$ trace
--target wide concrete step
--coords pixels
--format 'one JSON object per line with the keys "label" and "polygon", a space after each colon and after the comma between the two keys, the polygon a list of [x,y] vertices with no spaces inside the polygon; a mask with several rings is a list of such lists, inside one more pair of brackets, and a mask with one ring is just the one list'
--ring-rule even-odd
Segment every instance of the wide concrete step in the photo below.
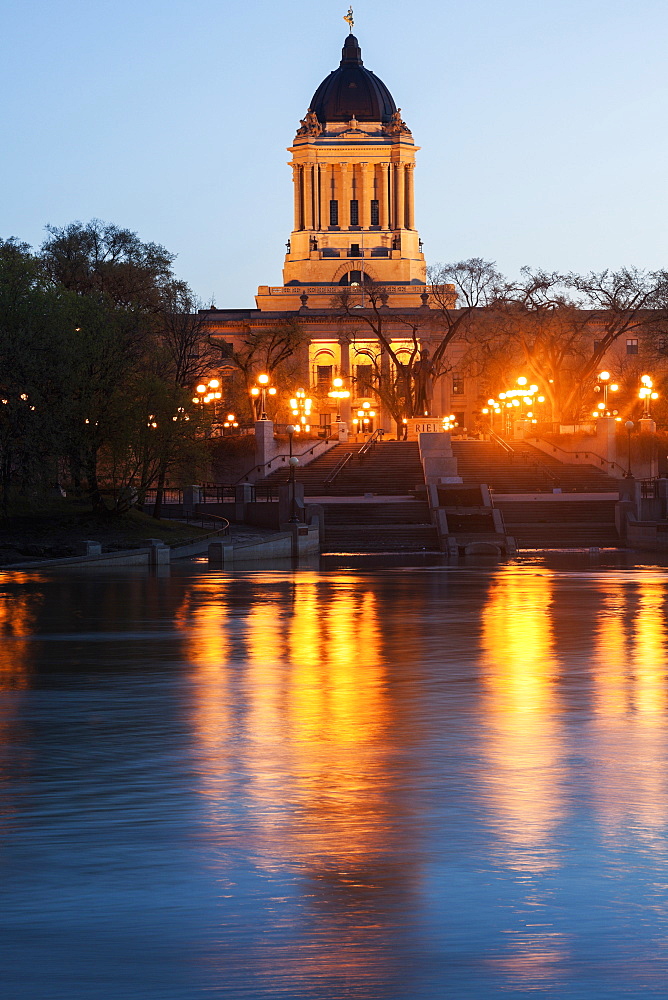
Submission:
{"label": "wide concrete step", "polygon": [[439,551],[437,530],[432,526],[394,525],[372,529],[366,524],[357,525],[325,526],[325,535],[323,551],[330,553],[335,552],[361,553],[365,552],[394,551]]}

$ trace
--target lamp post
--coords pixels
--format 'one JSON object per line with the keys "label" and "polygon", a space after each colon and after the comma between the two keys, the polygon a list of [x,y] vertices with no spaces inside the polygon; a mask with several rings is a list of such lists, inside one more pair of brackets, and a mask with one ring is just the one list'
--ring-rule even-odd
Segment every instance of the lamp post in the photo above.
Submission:
{"label": "lamp post", "polygon": [[251,388],[250,393],[257,407],[257,403],[259,398],[261,411],[259,419],[263,421],[268,420],[266,409],[266,398],[267,394],[271,396],[276,395],[277,390],[269,385],[270,377],[268,374],[264,373],[257,376],[257,385]]}
{"label": "lamp post", "polygon": [[627,420],[624,425],[627,431],[628,437],[628,466],[627,471],[625,474],[625,478],[633,478],[631,468],[631,434],[634,428],[634,422],[630,420]]}
{"label": "lamp post", "polygon": [[206,383],[202,382],[197,385],[195,390],[197,394],[193,399],[194,403],[201,405],[209,404],[213,403],[213,412],[214,422],[217,422],[217,409],[218,401],[222,398],[222,394],[220,390],[220,380],[213,378]]}
{"label": "lamp post", "polygon": [[376,411],[371,408],[371,404],[367,401],[362,403],[362,408],[357,411],[357,417],[352,420],[355,430],[356,435],[360,429],[365,434],[369,429],[369,425],[371,421],[376,415]]}
{"label": "lamp post", "polygon": [[328,393],[328,397],[336,400],[337,411],[336,420],[337,424],[341,422],[341,415],[340,411],[341,407],[340,399],[350,398],[350,392],[343,389],[343,379],[338,377],[333,379],[332,386],[332,390]]}
{"label": "lamp post", "polygon": [[640,380],[641,384],[639,391],[639,397],[643,403],[643,410],[642,419],[651,419],[651,399],[658,399],[658,393],[653,390],[653,379],[648,375],[643,375]]}
{"label": "lamp post", "polygon": [[298,421],[294,428],[294,432],[304,431],[305,432],[310,432],[310,419],[312,400],[307,397],[304,389],[298,389],[290,402],[292,416]]}
{"label": "lamp post", "polygon": [[289,522],[293,524],[299,523],[299,518],[297,514],[295,490],[296,481],[295,479],[296,467],[299,463],[299,459],[293,455],[293,436],[298,427],[289,424],[286,429],[289,437],[289,454],[290,476],[291,498],[291,512]]}

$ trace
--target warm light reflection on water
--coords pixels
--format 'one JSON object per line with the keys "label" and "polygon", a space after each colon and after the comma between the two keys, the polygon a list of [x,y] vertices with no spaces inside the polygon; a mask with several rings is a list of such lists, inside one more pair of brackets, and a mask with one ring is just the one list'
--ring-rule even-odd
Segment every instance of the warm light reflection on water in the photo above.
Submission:
{"label": "warm light reflection on water", "polygon": [[600,820],[607,835],[617,840],[633,823],[647,847],[663,854],[667,845],[665,827],[668,817],[668,783],[665,766],[668,749],[666,734],[666,676],[667,652],[665,580],[662,575],[649,573],[631,580],[601,581],[602,600],[599,616],[594,674],[598,737],[596,767],[592,767],[595,784],[595,794]]}
{"label": "warm light reflection on water", "polygon": [[[382,962],[392,959],[375,941],[382,926],[372,900],[388,876],[379,861],[387,847],[387,812],[393,808],[387,764],[389,746],[385,732],[389,719],[376,595],[353,578],[297,574],[288,586],[270,576],[258,579],[251,599],[233,623],[229,617],[234,583],[196,584],[180,611],[179,624],[184,630],[187,654],[194,666],[192,721],[201,752],[200,789],[209,802],[209,838],[222,847],[229,832],[229,801],[222,796],[230,765],[229,756],[234,753],[244,781],[244,796],[254,805],[249,837],[255,864],[271,878],[276,872],[276,842],[289,868],[308,880],[313,942],[308,954],[282,957],[283,973],[306,978],[317,974],[344,984],[351,975],[360,981],[378,975]],[[242,675],[238,679],[241,749],[224,743],[232,738],[227,717],[218,707],[232,670]],[[232,666],[225,658],[230,642],[220,635],[225,625],[236,632],[238,658]],[[260,952],[253,961],[270,976],[278,958]],[[228,860],[223,854],[220,874],[225,880]],[[337,939],[337,955],[331,954],[331,935]],[[213,735],[218,725],[221,735],[218,746]]]}
{"label": "warm light reflection on water", "polygon": [[507,864],[522,870],[540,871],[557,863],[553,853],[552,834],[563,813],[560,713],[557,684],[558,675],[553,616],[553,579],[550,573],[527,573],[515,565],[508,565],[497,573],[482,614],[481,667],[484,685],[485,757],[486,806],[490,812],[490,819],[501,840]]}
{"label": "warm light reflection on water", "polygon": [[67,1000],[89,1000],[104,982],[108,995],[147,1000],[223,995],[248,1000],[280,995],[315,1000],[430,1000],[534,995],[567,1000],[644,996],[663,1000],[668,972],[668,643],[665,570],[513,564],[234,574],[172,568],[170,576],[117,575],[103,578],[0,576],[0,820],[0,865],[6,902],[0,910],[1,959],[9,958],[11,1000],[47,998],[52,982]]}

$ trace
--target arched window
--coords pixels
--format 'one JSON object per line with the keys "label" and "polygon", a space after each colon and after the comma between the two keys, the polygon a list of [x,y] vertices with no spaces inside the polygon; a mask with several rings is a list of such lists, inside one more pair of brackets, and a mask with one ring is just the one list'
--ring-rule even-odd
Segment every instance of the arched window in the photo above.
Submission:
{"label": "arched window", "polygon": [[[362,272],[359,270],[352,270],[343,275],[339,281],[339,285],[360,285],[362,282]],[[364,271],[364,283],[367,284],[371,283],[371,279],[368,274]]]}

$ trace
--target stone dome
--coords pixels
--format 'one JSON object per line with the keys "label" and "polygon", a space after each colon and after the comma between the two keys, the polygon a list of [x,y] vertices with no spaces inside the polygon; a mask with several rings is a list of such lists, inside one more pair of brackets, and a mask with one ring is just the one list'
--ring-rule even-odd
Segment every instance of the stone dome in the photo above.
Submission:
{"label": "stone dome", "polygon": [[359,121],[388,122],[397,109],[389,90],[381,80],[363,66],[360,47],[356,37],[350,33],[346,39],[342,52],[342,58],[339,68],[331,72],[317,89],[309,105],[321,123],[350,121],[354,117]]}

